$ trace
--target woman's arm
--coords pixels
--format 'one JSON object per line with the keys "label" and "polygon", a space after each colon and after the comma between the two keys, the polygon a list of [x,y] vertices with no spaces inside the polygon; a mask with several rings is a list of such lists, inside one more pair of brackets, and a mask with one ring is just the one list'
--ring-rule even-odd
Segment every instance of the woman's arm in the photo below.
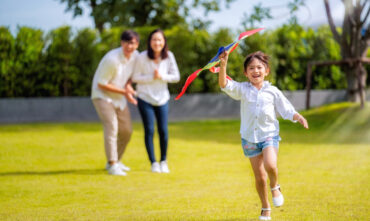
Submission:
{"label": "woman's arm", "polygon": [[140,55],[137,59],[134,70],[134,72],[131,79],[132,79],[133,82],[138,83],[146,83],[150,82],[154,80],[154,73],[149,73],[151,74],[145,73],[145,66],[148,65],[147,61],[148,60],[143,57],[145,56]]}
{"label": "woman's arm", "polygon": [[[180,79],[180,73],[177,65],[176,60],[174,56],[170,51],[168,56],[169,60],[169,64],[168,73],[160,73],[163,75],[157,74],[161,76],[158,78],[169,83],[175,83],[179,81]],[[155,75],[156,77],[156,74]]]}

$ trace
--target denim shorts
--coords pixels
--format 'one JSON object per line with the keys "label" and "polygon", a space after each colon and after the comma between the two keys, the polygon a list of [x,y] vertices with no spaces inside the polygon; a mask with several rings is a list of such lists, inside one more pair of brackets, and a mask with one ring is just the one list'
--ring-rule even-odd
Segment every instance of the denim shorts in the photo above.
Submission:
{"label": "denim shorts", "polygon": [[263,149],[267,147],[272,146],[278,150],[279,148],[279,142],[281,139],[279,135],[273,137],[269,137],[264,141],[257,143],[252,143],[242,138],[242,145],[243,151],[245,156],[250,158],[261,154]]}

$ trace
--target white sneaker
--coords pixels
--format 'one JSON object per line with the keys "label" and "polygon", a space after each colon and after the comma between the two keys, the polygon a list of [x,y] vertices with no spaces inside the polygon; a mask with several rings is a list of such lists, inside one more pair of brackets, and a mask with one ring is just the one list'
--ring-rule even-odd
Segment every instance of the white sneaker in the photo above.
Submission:
{"label": "white sneaker", "polygon": [[111,165],[108,170],[108,173],[112,175],[124,176],[128,175],[123,171],[122,170],[118,164],[119,163],[114,163],[116,164]]}
{"label": "white sneaker", "polygon": [[168,165],[166,161],[161,161],[160,164],[160,168],[162,173],[169,173],[170,171],[168,167]]}
{"label": "white sneaker", "polygon": [[[126,171],[130,171],[130,168],[123,164],[124,163],[118,162],[118,164],[121,169],[121,170]],[[107,162],[105,168],[107,170],[109,170],[110,166],[109,162],[108,164]]]}
{"label": "white sneaker", "polygon": [[118,162],[118,164],[123,171],[130,171],[130,168],[123,164],[124,163]]}
{"label": "white sneaker", "polygon": [[153,164],[152,162],[151,170],[152,172],[157,173],[161,173],[161,171],[160,166],[158,162],[154,162]]}

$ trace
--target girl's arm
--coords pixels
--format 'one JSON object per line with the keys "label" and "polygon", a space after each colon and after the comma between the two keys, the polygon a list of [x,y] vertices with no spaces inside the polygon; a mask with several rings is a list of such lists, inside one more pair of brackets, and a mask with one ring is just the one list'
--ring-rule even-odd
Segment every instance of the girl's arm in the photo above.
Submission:
{"label": "girl's arm", "polygon": [[280,90],[276,89],[277,94],[276,101],[275,105],[277,110],[282,117],[284,119],[288,119],[295,122],[297,121],[304,126],[304,128],[308,129],[308,124],[306,119],[295,110],[293,106],[289,101],[283,94]]}
{"label": "girl's arm", "polygon": [[227,84],[226,74],[226,70],[228,58],[228,54],[230,54],[226,51],[219,56],[220,62],[219,80],[219,85],[221,88],[225,88]]}
{"label": "girl's arm", "polygon": [[307,120],[301,115],[299,113],[295,113],[297,114],[294,114],[293,119],[294,121],[298,121],[302,126],[303,124],[303,127],[307,129],[309,128]]}
{"label": "girl's arm", "polygon": [[227,95],[236,100],[241,100],[242,96],[242,84],[231,80],[229,80],[225,77],[227,76],[226,72],[226,68],[228,59],[228,54],[230,54],[226,51],[219,56],[220,60],[220,70],[218,75],[219,77],[219,87],[220,85],[222,91],[224,91]]}

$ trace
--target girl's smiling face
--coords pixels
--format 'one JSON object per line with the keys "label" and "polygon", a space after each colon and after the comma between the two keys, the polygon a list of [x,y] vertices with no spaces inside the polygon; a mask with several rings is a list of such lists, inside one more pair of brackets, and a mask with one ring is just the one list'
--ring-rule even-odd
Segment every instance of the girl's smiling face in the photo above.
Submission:
{"label": "girl's smiling face", "polygon": [[264,78],[269,74],[269,68],[262,62],[258,59],[254,58],[248,65],[246,69],[244,72],[245,76],[249,79],[252,84],[253,85],[258,89],[260,89],[263,85]]}

